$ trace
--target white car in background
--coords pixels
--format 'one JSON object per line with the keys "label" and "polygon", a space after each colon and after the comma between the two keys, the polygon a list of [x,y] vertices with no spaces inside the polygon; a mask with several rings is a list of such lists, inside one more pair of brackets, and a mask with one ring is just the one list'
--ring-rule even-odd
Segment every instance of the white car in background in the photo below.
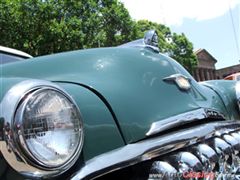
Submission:
{"label": "white car in background", "polygon": [[233,80],[240,81],[240,71],[239,73],[235,73],[228,76],[223,79],[227,80]]}
{"label": "white car in background", "polygon": [[2,46],[0,46],[0,64],[10,63],[23,60],[25,59],[32,58],[32,56],[24,52],[14,49]]}

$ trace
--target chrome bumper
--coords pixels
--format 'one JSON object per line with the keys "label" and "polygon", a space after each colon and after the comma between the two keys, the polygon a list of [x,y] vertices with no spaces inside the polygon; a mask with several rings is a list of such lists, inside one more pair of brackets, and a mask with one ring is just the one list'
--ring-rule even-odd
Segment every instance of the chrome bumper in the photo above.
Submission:
{"label": "chrome bumper", "polygon": [[[240,137],[240,123],[235,121],[223,121],[221,122],[217,122],[200,125],[186,129],[160,136],[132,144],[126,146],[104,154],[98,156],[86,162],[82,168],[76,173],[72,177],[73,180],[84,179],[82,178],[90,179],[99,177],[104,175],[136,164],[144,161],[153,160],[153,169],[155,167],[154,162],[161,162],[166,160],[166,154],[168,158],[168,154],[175,153],[176,155],[172,154],[171,156],[174,160],[167,162],[168,160],[165,162],[170,164],[177,159],[181,159],[182,157],[186,155],[186,147],[190,148],[188,153],[196,159],[201,163],[204,163],[194,155],[194,148],[201,144],[205,144],[211,146],[216,151],[216,155],[219,161],[219,151],[215,148],[220,148],[220,152],[222,147],[222,143],[228,146],[227,149],[231,149],[231,152],[238,157],[240,149],[236,150],[231,143],[223,139],[223,135],[229,135],[235,139],[240,146],[240,139],[237,137]],[[216,138],[221,140],[220,145],[215,143]],[[176,167],[175,163],[173,169],[180,170],[180,167]],[[224,149],[221,153],[227,153]],[[233,137],[233,132],[236,135]]]}

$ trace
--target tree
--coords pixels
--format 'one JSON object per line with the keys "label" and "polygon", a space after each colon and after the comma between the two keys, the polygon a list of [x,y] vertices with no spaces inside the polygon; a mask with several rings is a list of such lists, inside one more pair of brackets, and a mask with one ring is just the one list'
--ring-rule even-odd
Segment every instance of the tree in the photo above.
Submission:
{"label": "tree", "polygon": [[34,56],[42,55],[78,49],[98,47],[115,46],[143,37],[145,31],[152,29],[157,31],[159,38],[159,48],[162,53],[167,53],[178,61],[191,71],[196,64],[196,58],[193,52],[193,47],[184,34],[179,35],[171,32],[170,28],[164,25],[145,20],[141,20],[136,22],[132,20],[127,10],[122,3],[117,0],[79,0],[77,1],[71,0],[0,0],[0,44],[6,46],[25,51]]}
{"label": "tree", "polygon": [[133,37],[133,21],[130,16],[127,10],[122,3],[119,2],[115,0],[114,1],[110,0],[102,0],[98,2],[99,6],[99,10],[101,14],[100,25],[101,23],[100,28],[104,33],[105,31],[105,38],[103,44],[103,46],[113,46],[125,43],[132,39]]}
{"label": "tree", "polygon": [[187,69],[188,69],[189,72],[192,72],[195,68],[197,65],[197,60],[196,56],[193,52],[193,46],[191,42],[189,42],[187,38],[183,33],[180,35],[173,33],[172,39],[171,43],[170,56],[175,59]]}
{"label": "tree", "polygon": [[83,0],[79,1],[63,0],[11,0],[1,0],[0,5],[0,36],[1,34],[0,44],[25,51],[35,56],[77,49],[88,48],[102,46],[110,46],[125,42],[130,38],[132,21],[127,11],[122,4],[115,0]]}

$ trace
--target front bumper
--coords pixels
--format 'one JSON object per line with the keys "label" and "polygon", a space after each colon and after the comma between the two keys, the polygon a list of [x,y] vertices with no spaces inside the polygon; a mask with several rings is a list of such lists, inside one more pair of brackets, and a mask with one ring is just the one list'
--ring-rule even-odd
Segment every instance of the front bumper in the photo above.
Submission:
{"label": "front bumper", "polygon": [[[86,178],[86,179],[90,179],[99,177],[119,171],[143,162],[152,163],[147,171],[150,176],[152,169],[160,168],[156,171],[159,173],[172,173],[170,172],[166,172],[160,165],[156,168],[156,162],[162,163],[166,163],[172,167],[176,173],[180,173],[183,177],[185,171],[189,172],[193,171],[199,172],[203,172],[207,171],[208,173],[213,172],[218,174],[222,174],[226,173],[234,175],[238,173],[240,166],[239,162],[233,162],[233,159],[239,158],[240,134],[240,123],[235,121],[224,121],[220,122],[215,122],[187,128],[176,132],[172,132],[164,135],[125,146],[125,147],[103,154],[92,159],[86,162],[82,168],[71,178],[74,180]],[[214,152],[214,154],[207,150],[205,154],[201,150],[200,146],[210,147]],[[203,157],[203,155],[208,163],[214,164],[214,169],[208,169]],[[228,166],[233,169],[225,169],[220,166]],[[186,159],[183,158],[187,156],[190,157]],[[230,136],[230,141],[227,137]],[[232,162],[229,162],[231,158]]]}
{"label": "front bumper", "polygon": [[[123,147],[98,156],[86,162],[70,178],[74,180],[83,179],[88,179],[103,178],[107,176],[121,173],[121,171],[128,169],[133,169],[137,170],[139,168],[131,168],[140,165],[144,166],[144,174],[150,179],[159,179],[159,175],[171,175],[170,180],[173,175],[178,177],[189,177],[200,172],[204,175],[214,173],[220,176],[228,176],[230,175],[235,177],[239,173],[240,167],[240,153],[240,122],[236,121],[218,121],[204,124],[186,127],[183,129],[170,132],[132,144],[127,145]],[[32,179],[37,178],[35,175],[28,172],[19,171],[18,174],[26,175]],[[4,144],[1,144],[1,152],[3,149]],[[127,176],[132,176],[131,174],[127,174]],[[206,147],[204,151],[202,147]],[[224,179],[229,179],[228,177]]]}

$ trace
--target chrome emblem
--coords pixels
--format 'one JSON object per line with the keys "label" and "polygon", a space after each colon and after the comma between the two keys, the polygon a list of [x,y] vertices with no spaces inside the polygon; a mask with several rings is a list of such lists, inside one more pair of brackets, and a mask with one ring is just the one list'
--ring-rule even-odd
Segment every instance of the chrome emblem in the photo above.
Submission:
{"label": "chrome emblem", "polygon": [[190,79],[185,76],[181,74],[174,74],[170,76],[163,79],[164,81],[173,82],[177,85],[180,90],[182,90],[186,91],[190,89],[191,87]]}

